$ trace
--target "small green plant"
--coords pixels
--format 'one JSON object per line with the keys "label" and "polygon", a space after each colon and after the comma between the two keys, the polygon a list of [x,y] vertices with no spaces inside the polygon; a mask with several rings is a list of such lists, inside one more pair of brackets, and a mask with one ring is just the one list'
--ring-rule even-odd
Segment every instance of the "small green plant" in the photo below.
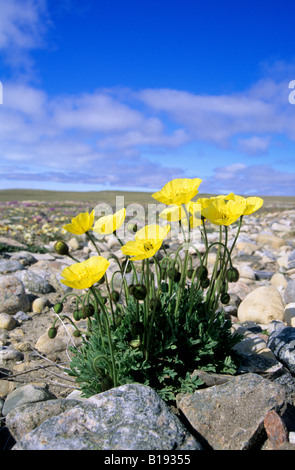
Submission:
{"label": "small green plant", "polygon": [[[263,201],[259,198],[243,198],[232,194],[213,198],[200,199],[195,203],[190,201],[196,194],[200,179],[190,180],[173,180],[153,196],[159,201],[171,205],[159,215],[179,224],[184,242],[176,251],[168,252],[163,242],[170,230],[170,225],[147,225],[140,229],[133,227],[135,239],[124,244],[118,236],[118,230],[125,221],[126,210],[121,210],[110,216],[101,217],[94,223],[95,212],[80,214],[63,228],[76,235],[86,234],[97,250],[97,255],[81,262],[73,258],[65,242],[59,240],[55,245],[56,251],[73,259],[75,263],[63,270],[61,283],[83,292],[79,295],[75,292],[70,292],[53,308],[58,315],[49,331],[49,337],[55,337],[58,318],[67,318],[75,327],[74,335],[83,338],[80,348],[71,347],[72,357],[68,371],[76,380],[86,397],[126,383],[139,382],[153,387],[164,400],[171,401],[180,392],[192,392],[202,385],[202,380],[193,372],[197,369],[228,374],[236,374],[239,361],[233,347],[242,339],[240,335],[231,333],[231,321],[226,319],[222,306],[229,303],[228,282],[238,282],[239,272],[232,264],[231,254],[238,237],[244,215],[252,213],[260,207]],[[92,230],[101,235],[115,234],[126,257],[123,261],[113,254],[109,256],[117,263],[118,269],[110,277],[106,276],[110,261],[100,255]],[[199,228],[204,242],[204,254],[195,249],[195,255],[189,252],[192,230]],[[206,220],[219,226],[219,241],[208,245]],[[72,319],[62,313],[65,298],[71,295],[76,296],[76,307]],[[229,250],[227,226],[239,220],[236,236]],[[213,247],[217,250],[215,263],[209,275],[208,254]],[[114,277],[118,274],[121,278],[120,290],[114,289]],[[78,324],[83,318],[88,326],[82,331]],[[201,208],[201,217],[197,218],[196,214]],[[127,272],[130,278],[128,284],[126,277]],[[159,256],[159,250],[163,250],[163,255]]]}

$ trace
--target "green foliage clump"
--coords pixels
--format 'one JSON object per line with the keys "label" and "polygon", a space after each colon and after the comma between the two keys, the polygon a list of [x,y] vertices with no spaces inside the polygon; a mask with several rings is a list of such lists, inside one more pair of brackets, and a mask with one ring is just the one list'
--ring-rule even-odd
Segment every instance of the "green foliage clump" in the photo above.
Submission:
{"label": "green foliage clump", "polygon": [[[189,300],[190,293],[188,288],[184,290],[176,317],[173,313],[176,307],[176,296],[170,296],[168,292],[161,294],[152,330],[148,354],[143,349],[145,331],[143,304],[139,304],[136,299],[130,297],[123,314],[118,317],[117,326],[112,331],[115,360],[117,367],[117,385],[135,382],[143,383],[154,388],[162,398],[168,401],[173,400],[178,392],[192,392],[202,385],[203,381],[193,374],[194,370],[199,369],[214,372],[233,374],[237,371],[238,359],[231,348],[241,339],[236,335],[230,333],[231,322],[225,319],[223,312],[209,315],[200,290],[194,298],[192,309]],[[75,354],[70,366],[69,374],[76,377],[76,381],[81,384],[81,389],[86,397],[102,392],[113,386],[112,375],[112,365],[105,345],[107,344],[106,331],[101,336],[101,324],[94,319],[92,329],[92,333],[84,342],[79,351],[72,350]]]}

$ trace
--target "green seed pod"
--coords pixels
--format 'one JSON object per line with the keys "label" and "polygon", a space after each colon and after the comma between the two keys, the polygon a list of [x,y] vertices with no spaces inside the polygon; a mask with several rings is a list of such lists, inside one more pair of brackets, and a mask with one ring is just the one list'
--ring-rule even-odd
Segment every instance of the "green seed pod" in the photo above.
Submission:
{"label": "green seed pod", "polygon": [[230,295],[227,293],[223,293],[220,298],[221,303],[224,304],[228,304],[230,300]]}
{"label": "green seed pod", "polygon": [[63,241],[57,241],[54,246],[55,251],[57,254],[64,255],[68,255],[69,253],[69,248],[67,244]]}
{"label": "green seed pod", "polygon": [[141,335],[144,331],[144,326],[142,322],[136,322],[132,324],[131,329],[132,334],[138,336],[136,335]]}
{"label": "green seed pod", "polygon": [[141,284],[138,284],[134,286],[132,290],[132,295],[138,300],[144,300],[147,294],[147,289],[145,285]]}
{"label": "green seed pod", "polygon": [[205,280],[208,276],[208,271],[206,267],[201,265],[196,270],[196,275],[200,281]]}
{"label": "green seed pod", "polygon": [[55,338],[57,334],[57,328],[55,327],[51,327],[48,331],[48,337],[51,339]]}
{"label": "green seed pod", "polygon": [[110,296],[111,298],[114,302],[118,302],[120,297],[120,296],[119,292],[115,291],[112,291]]}
{"label": "green seed pod", "polygon": [[62,312],[63,308],[63,304],[61,303],[56,303],[53,308],[55,312],[56,313],[58,314]]}
{"label": "green seed pod", "polygon": [[230,282],[237,282],[239,279],[239,272],[236,268],[232,267],[227,270],[227,280]]}
{"label": "green seed pod", "polygon": [[202,288],[206,288],[209,287],[210,283],[210,282],[209,278],[205,278],[207,279],[201,280],[201,286]]}
{"label": "green seed pod", "polygon": [[81,331],[77,329],[76,328],[73,334],[74,337],[80,337],[81,335]]}

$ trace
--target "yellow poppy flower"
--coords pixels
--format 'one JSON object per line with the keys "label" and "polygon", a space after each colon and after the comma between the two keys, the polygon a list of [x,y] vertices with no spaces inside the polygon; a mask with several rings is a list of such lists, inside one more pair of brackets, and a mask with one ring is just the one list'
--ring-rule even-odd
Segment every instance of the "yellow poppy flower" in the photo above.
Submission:
{"label": "yellow poppy flower", "polygon": [[244,213],[244,215],[249,215],[255,212],[260,208],[261,208],[264,202],[262,198],[256,197],[250,197],[246,198],[246,209]]}
{"label": "yellow poppy flower", "polygon": [[102,235],[107,235],[112,233],[118,229],[119,228],[120,228],[124,221],[126,216],[126,209],[124,208],[112,215],[104,216],[98,219],[95,223],[93,229],[93,231],[98,233]]}
{"label": "yellow poppy flower", "polygon": [[153,194],[152,197],[160,202],[169,205],[177,204],[175,205],[187,204],[198,192],[198,188],[202,180],[198,178],[193,179],[187,178],[178,178],[172,180],[165,185],[161,190]]}
{"label": "yellow poppy flower", "polygon": [[244,212],[243,215],[249,215],[253,213],[259,209],[263,204],[264,202],[262,198],[258,197],[251,197],[245,198],[241,196],[236,195],[233,193],[231,193],[226,196],[218,196],[219,198],[223,198],[227,200],[232,200],[236,202],[242,201],[246,200],[246,207]]}
{"label": "yellow poppy flower", "polygon": [[64,268],[61,274],[64,279],[61,279],[60,282],[72,288],[77,289],[85,289],[90,287],[100,280],[102,278],[110,264],[110,262],[101,256],[94,256],[82,262],[74,264],[68,267]]}
{"label": "yellow poppy flower", "polygon": [[227,200],[217,197],[212,200],[210,205],[202,210],[202,215],[212,223],[216,225],[223,225],[227,226],[233,223],[242,215],[243,215],[246,208],[246,200],[241,200],[237,202],[232,200],[233,199]]}
{"label": "yellow poppy flower", "polygon": [[121,249],[122,253],[128,256],[131,256],[133,261],[140,260],[152,257],[160,248],[171,227],[167,224],[165,227],[161,227],[155,224],[156,225],[148,225],[144,227],[137,232],[135,236],[135,240],[127,242]]}
{"label": "yellow poppy flower", "polygon": [[70,224],[66,224],[63,228],[65,230],[69,232],[77,235],[81,235],[85,233],[91,229],[94,221],[95,211],[94,213],[94,209],[90,214],[88,212],[82,213],[72,219]]}

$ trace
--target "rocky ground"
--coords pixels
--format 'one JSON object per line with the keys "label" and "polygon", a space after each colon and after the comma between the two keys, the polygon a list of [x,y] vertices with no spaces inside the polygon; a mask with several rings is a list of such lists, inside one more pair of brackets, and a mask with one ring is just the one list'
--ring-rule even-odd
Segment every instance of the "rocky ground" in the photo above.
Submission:
{"label": "rocky ground", "polygon": [[[295,359],[293,346],[295,326],[295,213],[294,207],[280,208],[273,207],[270,211],[246,217],[233,254],[233,263],[240,271],[239,282],[230,284],[231,301],[224,309],[234,323],[233,331],[243,332],[245,340],[238,346],[241,353],[248,357],[244,362],[244,369],[239,377],[247,377],[249,382],[235,386],[235,391],[247,389],[260,390],[260,380],[267,380],[264,390],[268,387],[273,401],[272,406],[265,406],[266,398],[260,408],[260,424],[249,431],[249,436],[242,441],[235,437],[237,430],[227,427],[231,434],[229,440],[239,449],[251,447],[251,442],[259,441],[262,419],[269,447],[275,447],[274,440],[279,438],[279,443],[291,447],[295,428],[295,417],[288,421],[281,421],[284,412],[295,404],[295,386],[292,381],[295,374]],[[73,380],[62,370],[69,365],[69,345],[79,345],[80,339],[72,337],[73,329],[69,323],[60,324],[57,337],[50,341],[47,332],[56,316],[52,307],[69,290],[59,282],[63,267],[72,263],[71,259],[56,254],[53,249],[54,241],[46,243],[47,253],[31,253],[12,237],[2,236],[0,243],[13,247],[18,246],[18,251],[9,250],[0,252],[0,411],[2,407],[2,433],[0,439],[4,448],[11,448],[13,440],[9,435],[6,424],[8,418],[9,430],[18,441],[28,434],[29,429],[21,432],[15,423],[19,423],[25,418],[13,415],[13,411],[18,405],[30,402],[43,403],[43,411],[47,417],[59,415],[72,407],[69,401],[66,406],[64,400],[77,387]],[[230,448],[227,443],[206,434],[212,410],[207,410],[207,418],[197,416],[196,407],[190,398],[180,396],[178,405],[185,423],[189,422],[188,431],[180,426],[178,432],[186,437],[179,441],[177,449],[199,449],[203,445],[190,435],[193,428],[201,432],[210,448]],[[216,386],[226,385],[228,396],[232,396],[234,384],[221,378],[207,377],[208,385],[207,393],[215,395],[209,399],[223,410],[222,420],[226,414],[228,403],[223,405]],[[68,239],[72,254],[78,259],[83,260],[94,254],[92,245],[84,237]],[[102,256],[106,256],[111,252],[120,256],[120,246],[115,238],[111,236],[99,243]],[[45,412],[45,401],[61,404],[58,412]],[[72,318],[75,302],[68,299],[63,312]],[[31,437],[18,448],[27,448],[37,445],[38,438]],[[287,384],[287,398],[276,381],[282,376]],[[287,328],[287,333],[278,345],[277,334]],[[22,391],[24,386],[29,387],[29,400],[24,392],[21,397],[15,392]],[[209,232],[209,241],[215,241],[217,236],[216,229]],[[233,239],[237,228],[231,227],[229,231],[229,240]],[[174,418],[162,418],[173,427]],[[209,258],[209,266],[213,264],[215,258],[213,253]],[[195,240],[195,246],[201,250],[200,240]],[[267,367],[259,365],[261,361],[268,361]],[[160,448],[167,449],[170,444],[166,443]],[[78,407],[80,415],[87,412]],[[272,434],[274,427],[277,433],[275,438]],[[207,398],[200,396],[201,404]],[[224,422],[219,434],[224,432]],[[249,422],[253,421],[249,410]],[[110,274],[116,267],[111,265]],[[35,392],[38,398],[31,399]],[[31,408],[30,416],[36,412]],[[121,446],[120,439],[115,445]],[[252,416],[258,416],[255,410]]]}

